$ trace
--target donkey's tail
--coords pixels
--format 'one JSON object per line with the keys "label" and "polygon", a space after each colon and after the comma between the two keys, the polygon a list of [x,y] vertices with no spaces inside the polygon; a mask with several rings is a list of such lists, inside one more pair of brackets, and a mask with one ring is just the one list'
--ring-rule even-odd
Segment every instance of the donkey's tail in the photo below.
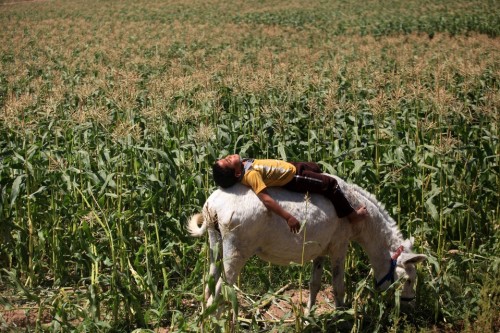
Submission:
{"label": "donkey's tail", "polygon": [[192,216],[188,223],[187,228],[192,237],[200,237],[204,235],[207,229],[207,221],[206,221],[201,213],[199,213]]}
{"label": "donkey's tail", "polygon": [[207,204],[203,208],[203,213],[196,214],[191,217],[188,223],[187,228],[192,237],[202,237],[208,230],[209,240],[209,262],[210,260],[209,275],[216,281],[216,285],[209,286],[208,283],[205,288],[204,297],[207,302],[207,307],[210,306],[220,293],[222,285],[222,280],[220,276],[220,270],[217,264],[221,260],[223,251],[221,234],[214,226],[216,222],[217,216],[215,212],[210,212]]}

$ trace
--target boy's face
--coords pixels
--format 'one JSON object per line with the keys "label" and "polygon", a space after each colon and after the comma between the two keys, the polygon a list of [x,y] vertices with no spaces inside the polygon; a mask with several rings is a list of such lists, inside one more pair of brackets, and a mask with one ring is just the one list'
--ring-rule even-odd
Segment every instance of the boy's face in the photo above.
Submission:
{"label": "boy's face", "polygon": [[237,154],[233,154],[235,155],[229,155],[224,158],[217,161],[217,162],[221,167],[227,169],[225,168],[233,169],[235,172],[235,176],[238,177],[241,175],[241,168],[242,170],[241,163],[241,159],[239,155]]}

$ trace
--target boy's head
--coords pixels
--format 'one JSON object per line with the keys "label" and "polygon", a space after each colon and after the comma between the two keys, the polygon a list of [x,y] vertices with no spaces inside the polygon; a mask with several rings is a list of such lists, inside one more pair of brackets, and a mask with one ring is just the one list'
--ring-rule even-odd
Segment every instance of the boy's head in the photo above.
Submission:
{"label": "boy's head", "polygon": [[226,157],[215,162],[212,167],[213,173],[213,177],[216,184],[223,188],[226,188],[232,186],[240,180],[242,165],[241,159],[239,155],[235,154],[236,155],[229,155]]}

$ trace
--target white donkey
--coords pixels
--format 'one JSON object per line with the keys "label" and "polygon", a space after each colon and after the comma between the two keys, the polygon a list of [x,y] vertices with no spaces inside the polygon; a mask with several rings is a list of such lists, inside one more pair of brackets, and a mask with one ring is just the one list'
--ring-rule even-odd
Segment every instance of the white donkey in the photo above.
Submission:
{"label": "white donkey", "polygon": [[193,215],[188,224],[188,229],[192,236],[200,237],[208,228],[210,248],[210,273],[217,282],[214,295],[209,295],[209,288],[205,289],[209,306],[220,293],[222,281],[216,265],[216,253],[222,254],[226,283],[233,284],[247,260],[254,255],[275,264],[287,265],[291,262],[302,264],[313,259],[308,310],[313,306],[320,287],[323,257],[329,256],[332,264],[333,288],[335,304],[338,308],[344,305],[345,288],[344,283],[344,265],[349,242],[354,241],[358,242],[367,254],[373,269],[377,287],[386,290],[396,279],[405,278],[400,299],[407,301],[415,298],[416,264],[426,259],[425,255],[411,253],[412,240],[404,240],[395,222],[388,214],[380,203],[370,194],[357,186],[348,184],[339,178],[335,177],[348,200],[355,207],[366,205],[369,215],[366,219],[352,224],[346,219],[338,218],[334,208],[330,201],[321,195],[313,194],[306,201],[304,193],[290,192],[280,188],[269,188],[268,190],[274,199],[302,223],[301,231],[297,234],[290,232],[287,223],[280,217],[267,210],[258,198],[249,188],[239,184],[224,190],[216,190],[205,203],[202,214]]}

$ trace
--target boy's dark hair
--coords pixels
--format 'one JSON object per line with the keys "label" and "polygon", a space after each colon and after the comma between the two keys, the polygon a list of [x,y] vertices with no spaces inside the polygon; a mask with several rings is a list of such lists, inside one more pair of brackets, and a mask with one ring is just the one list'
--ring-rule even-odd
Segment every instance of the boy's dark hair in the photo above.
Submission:
{"label": "boy's dark hair", "polygon": [[213,174],[213,178],[216,184],[221,187],[223,188],[227,188],[233,185],[239,181],[239,180],[235,175],[235,170],[230,168],[225,168],[221,167],[218,163],[214,163],[212,167]]}

